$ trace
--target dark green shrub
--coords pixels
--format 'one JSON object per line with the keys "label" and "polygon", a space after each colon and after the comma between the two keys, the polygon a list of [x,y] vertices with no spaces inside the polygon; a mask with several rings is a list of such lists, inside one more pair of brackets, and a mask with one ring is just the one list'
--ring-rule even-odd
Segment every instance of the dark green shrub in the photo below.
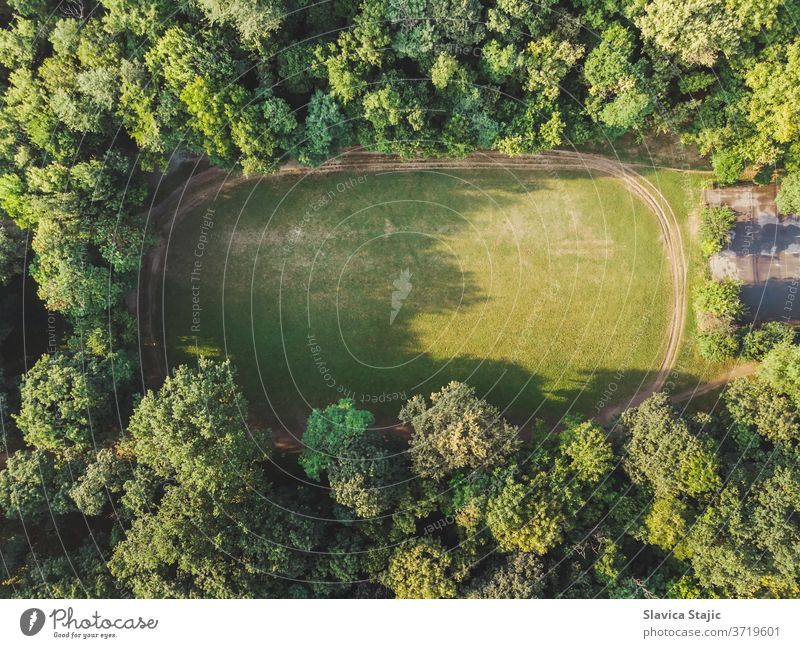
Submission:
{"label": "dark green shrub", "polygon": [[695,288],[694,295],[694,308],[699,313],[709,313],[715,316],[724,318],[728,317],[735,320],[745,314],[746,308],[740,298],[741,283],[732,279],[727,279],[718,282],[712,279],[707,279]]}
{"label": "dark green shrub", "polygon": [[760,327],[755,329],[751,329],[743,338],[742,350],[742,355],[746,358],[753,360],[760,360],[775,347],[784,343],[789,344],[793,344],[796,337],[796,332],[795,328],[783,322],[767,322]]}
{"label": "dark green shrub", "polygon": [[762,186],[768,185],[772,181],[775,171],[775,167],[772,165],[767,164],[760,166],[753,178],[754,185]]}
{"label": "dark green shrub", "polygon": [[800,172],[794,172],[789,174],[782,179],[778,193],[776,197],[776,203],[780,213],[785,214],[796,214],[800,213]]}
{"label": "dark green shrub", "polygon": [[743,156],[737,151],[731,150],[722,150],[712,154],[712,166],[718,182],[722,185],[731,185],[738,181],[741,175],[744,170],[745,164]]}
{"label": "dark green shrub", "polygon": [[705,207],[701,212],[700,236],[701,242],[701,248],[704,255],[708,257],[721,251],[731,241],[731,232],[737,220],[735,212],[726,206],[718,207]]}
{"label": "dark green shrub", "polygon": [[735,333],[726,327],[722,327],[712,330],[699,332],[698,337],[698,341],[699,351],[702,357],[708,360],[719,361],[729,360],[735,357],[739,350],[739,340]]}

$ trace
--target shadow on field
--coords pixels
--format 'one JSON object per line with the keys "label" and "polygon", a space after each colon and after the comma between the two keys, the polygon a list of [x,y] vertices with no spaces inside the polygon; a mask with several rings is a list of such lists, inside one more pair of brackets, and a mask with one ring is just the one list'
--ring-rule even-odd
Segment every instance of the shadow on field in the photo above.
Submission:
{"label": "shadow on field", "polygon": [[[345,396],[353,398],[357,407],[370,410],[376,417],[373,433],[388,433],[406,439],[411,431],[400,426],[398,418],[399,411],[408,399],[417,394],[422,394],[428,401],[432,392],[436,392],[451,381],[462,381],[474,387],[476,394],[498,408],[503,417],[521,428],[531,428],[538,419],[554,423],[546,409],[553,404],[541,393],[539,377],[510,362],[501,362],[466,356],[458,356],[445,360],[437,360],[426,354],[419,354],[414,357],[413,375],[421,378],[413,385],[391,394],[401,393],[402,397],[390,400],[370,399],[375,394],[352,393],[335,395],[312,406],[322,407]],[[301,438],[309,411],[297,412],[292,418],[278,417],[273,409],[253,403],[251,407],[255,419],[271,428],[276,448],[283,451],[297,450],[302,448]]]}
{"label": "shadow on field", "polygon": [[[348,199],[350,212],[343,221],[326,214],[307,223],[304,230],[293,234],[278,221],[277,232],[285,241],[284,228],[292,237],[278,268],[275,257],[258,250],[265,260],[253,272],[259,276],[278,276],[280,280],[260,288],[258,303],[273,307],[260,309],[247,350],[236,345],[237,322],[227,322],[228,341],[241,375],[263,376],[263,383],[248,393],[253,407],[277,429],[301,430],[310,409],[347,397],[376,413],[382,425],[394,425],[401,404],[417,392],[428,396],[454,379],[470,383],[479,394],[521,421],[537,415],[545,402],[535,377],[514,362],[485,359],[463,351],[464,341],[486,338],[486,355],[493,355],[494,347],[508,351],[511,345],[504,330],[487,330],[486,322],[495,301],[481,287],[501,279],[476,275],[474,258],[466,269],[459,252],[448,245],[453,236],[472,236],[472,218],[485,218],[487,200],[478,189],[454,178],[455,187],[447,193],[446,206],[436,205],[441,196],[421,190],[410,175],[400,174],[394,195],[405,198],[373,205],[360,194]],[[473,254],[488,255],[476,265],[492,272],[493,239],[474,247]],[[495,192],[489,206],[502,215],[505,206],[502,193],[507,193],[511,205],[518,204],[511,192]],[[519,192],[540,190],[550,182],[527,183]],[[510,321],[525,315],[513,312],[506,314]]]}
{"label": "shadow on field", "polygon": [[[544,253],[537,240],[543,234],[537,214],[541,208],[565,217],[561,243],[573,255],[572,206],[559,182],[586,177],[586,173],[557,171],[550,177],[481,174],[483,187],[446,171],[367,175],[365,183],[343,192],[337,188],[347,177],[275,178],[244,184],[218,200],[200,204],[175,225],[160,285],[154,287],[164,306],[161,331],[154,331],[154,340],[166,340],[166,364],[173,367],[202,355],[232,360],[256,421],[272,428],[280,440],[301,436],[310,410],[347,397],[376,414],[379,428],[394,427],[402,404],[415,393],[428,396],[453,380],[467,382],[517,426],[539,418],[555,425],[565,413],[590,413],[612,372],[581,377],[544,394],[540,378],[523,367],[535,365],[535,303],[494,297],[515,290],[549,290],[545,271],[525,275],[520,264],[501,276],[496,261],[517,254],[516,239],[527,235],[530,254]],[[192,272],[204,214],[214,214],[214,226],[203,251],[201,279],[194,283]],[[198,285],[202,311],[194,331],[192,300]],[[537,190],[558,194],[549,207],[535,202]],[[591,193],[582,199],[592,207],[600,198]],[[627,372],[625,384],[635,386],[637,379]],[[532,199],[520,206],[520,195],[530,193]],[[431,174],[439,176],[438,181],[420,181]],[[577,256],[570,270],[585,262]]]}
{"label": "shadow on field", "polygon": [[[569,417],[595,421],[603,425],[611,425],[612,434],[620,430],[613,422],[627,409],[638,406],[651,395],[649,388],[655,377],[654,371],[600,369],[571,382],[570,386],[546,394],[542,393],[537,376],[512,363],[490,361],[467,357],[457,357],[444,364],[425,357],[420,360],[434,375],[418,389],[408,393],[409,397],[418,393],[428,397],[452,379],[462,381],[475,387],[477,395],[499,408],[502,416],[519,428],[522,436],[529,439],[533,433],[549,434],[562,426]],[[714,404],[702,389],[703,379],[684,373],[672,371],[663,390],[674,396],[680,391],[681,398],[674,404],[677,412],[683,414],[713,409]],[[361,404],[377,414],[373,433],[387,433],[407,440],[412,430],[399,425],[397,415],[403,403],[399,402],[381,406]],[[290,430],[273,426],[273,434],[279,450],[299,450],[302,446],[300,439],[305,423],[305,417],[296,419],[296,429]],[[701,388],[696,398],[691,396],[692,387]]]}
{"label": "shadow on field", "polygon": [[[638,406],[653,393],[650,388],[657,376],[657,371],[653,370],[599,368],[591,372],[584,372],[569,385],[553,394],[554,400],[561,404],[565,413],[579,414],[585,418],[591,418],[602,424],[609,424],[626,409]],[[663,390],[671,395],[688,393],[695,387],[702,386],[705,382],[703,378],[673,369],[668,375]],[[685,407],[685,403],[677,406],[678,411]]]}

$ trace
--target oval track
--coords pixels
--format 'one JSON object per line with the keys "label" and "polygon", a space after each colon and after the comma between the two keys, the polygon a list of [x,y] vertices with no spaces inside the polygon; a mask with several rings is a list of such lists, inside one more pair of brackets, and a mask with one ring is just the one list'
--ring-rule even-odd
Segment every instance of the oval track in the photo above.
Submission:
{"label": "oval track", "polygon": [[545,152],[537,155],[510,157],[494,152],[482,152],[460,159],[404,159],[377,153],[349,150],[314,170],[289,164],[281,168],[281,173],[327,173],[351,171],[376,171],[442,169],[487,169],[508,168],[524,170],[554,171],[561,170],[598,171],[620,180],[631,193],[641,200],[656,217],[661,229],[672,279],[672,299],[664,357],[652,383],[624,402],[609,405],[600,415],[599,419],[606,422],[625,409],[640,403],[652,394],[663,389],[670,373],[677,362],[685,326],[687,306],[687,265],[679,223],[670,205],[653,183],[636,171],[635,167],[600,155],[558,150]]}
{"label": "oval track", "polygon": [[[650,180],[638,173],[634,166],[598,155],[568,151],[550,151],[535,155],[510,157],[494,152],[480,152],[461,159],[403,159],[393,156],[359,150],[346,150],[335,158],[316,168],[302,167],[293,162],[283,165],[278,174],[317,174],[321,173],[437,169],[457,170],[494,169],[501,168],[544,171],[572,170],[600,172],[618,179],[631,193],[642,201],[657,218],[662,233],[672,280],[672,297],[664,356],[653,381],[624,402],[610,404],[597,418],[605,423],[625,409],[638,404],[654,393],[662,390],[677,360],[684,331],[687,308],[687,266],[679,224],[671,206]],[[156,310],[154,302],[159,280],[163,280],[164,238],[159,244],[153,247],[141,269],[139,303],[149,312],[139,313],[140,345],[144,364],[149,365],[143,373],[143,382],[155,387],[166,374],[166,349],[160,349],[153,315]],[[209,194],[210,187],[245,180],[240,176],[234,178],[220,169],[209,169],[188,182],[150,211],[149,217],[157,222],[169,214],[171,223],[157,223],[170,228],[198,203],[193,194]]]}

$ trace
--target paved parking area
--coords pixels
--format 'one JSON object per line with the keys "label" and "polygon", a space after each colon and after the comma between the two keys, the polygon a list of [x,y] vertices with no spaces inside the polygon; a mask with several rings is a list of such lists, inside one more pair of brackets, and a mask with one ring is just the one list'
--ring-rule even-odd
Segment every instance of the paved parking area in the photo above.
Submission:
{"label": "paved parking area", "polygon": [[718,279],[733,277],[743,282],[742,298],[750,310],[750,316],[754,321],[779,320],[790,322],[800,322],[800,296],[797,291],[800,284],[800,220],[796,217],[779,216],[775,202],[775,187],[748,186],[709,190],[705,191],[705,201],[712,206],[727,205],[735,211],[738,217],[732,241],[728,248],[710,259],[711,274]]}

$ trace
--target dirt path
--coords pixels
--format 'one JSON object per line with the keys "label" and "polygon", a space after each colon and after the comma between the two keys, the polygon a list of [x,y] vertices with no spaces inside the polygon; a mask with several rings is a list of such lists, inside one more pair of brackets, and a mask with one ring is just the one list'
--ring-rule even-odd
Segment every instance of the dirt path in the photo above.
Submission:
{"label": "dirt path", "polygon": [[[636,405],[662,389],[677,360],[684,331],[687,305],[687,265],[678,221],[670,205],[653,184],[636,170],[636,166],[594,154],[565,151],[550,151],[536,155],[511,158],[496,152],[479,152],[462,159],[419,159],[403,160],[399,157],[349,149],[318,168],[309,169],[290,162],[278,170],[280,174],[314,174],[344,172],[370,172],[440,169],[456,170],[493,169],[526,170],[553,172],[568,170],[601,173],[618,179],[654,213],[660,226],[672,279],[672,300],[664,356],[652,382],[626,402],[626,406]],[[153,222],[159,235],[157,244],[150,250],[142,265],[139,288],[138,313],[140,348],[144,386],[155,388],[166,373],[166,355],[156,334],[160,329],[154,319],[160,311],[158,300],[164,277],[164,262],[170,235],[176,222],[215,192],[248,179],[242,176],[233,176],[220,169],[211,168],[195,176],[149,211],[146,217]],[[286,431],[286,439],[276,439],[277,444],[288,447],[297,444],[296,436]],[[597,419],[610,419],[616,406],[612,404]]]}
{"label": "dirt path", "polygon": [[755,374],[759,364],[753,361],[748,363],[738,364],[729,371],[707,382],[699,384],[692,389],[687,390],[674,394],[671,398],[673,402],[677,403],[684,402],[703,395],[725,386],[737,378],[748,376]]}
{"label": "dirt path", "polygon": [[163,330],[163,321],[160,326],[156,319],[163,311],[163,288],[167,250],[173,229],[182,218],[203,203],[223,186],[231,187],[246,180],[244,176],[230,176],[220,169],[212,167],[195,174],[185,183],[149,209],[142,217],[156,236],[156,242],[150,247],[140,265],[135,302],[138,331],[139,351],[141,360],[140,371],[143,390],[158,387],[168,372],[166,350],[157,334]]}

